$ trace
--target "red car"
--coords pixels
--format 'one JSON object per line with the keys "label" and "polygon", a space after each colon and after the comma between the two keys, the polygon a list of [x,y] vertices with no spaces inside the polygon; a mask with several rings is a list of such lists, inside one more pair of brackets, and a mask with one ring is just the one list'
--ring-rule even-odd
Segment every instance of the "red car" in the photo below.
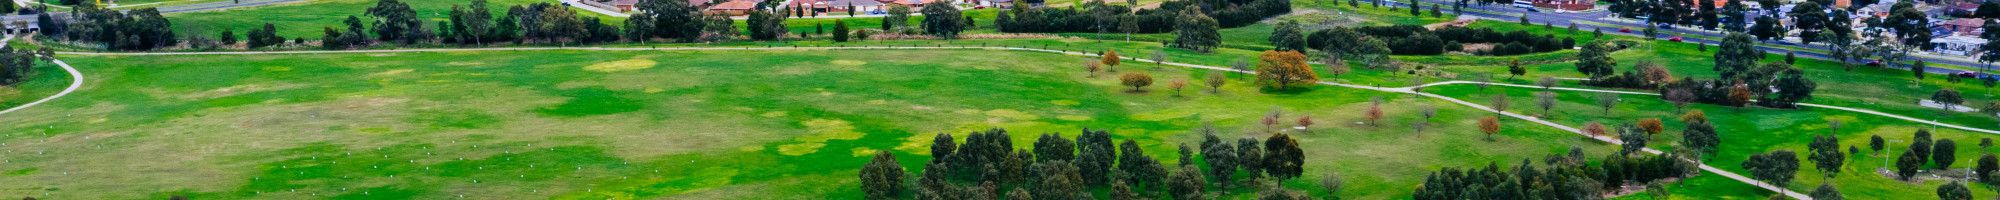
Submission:
{"label": "red car", "polygon": [[1667,40],[1674,42],[1682,42],[1683,40],[1684,39],[1680,36],[1675,36],[1671,37]]}
{"label": "red car", "polygon": [[1631,29],[1627,28],[1622,28],[1618,30],[1618,31],[1622,33],[1631,33]]}

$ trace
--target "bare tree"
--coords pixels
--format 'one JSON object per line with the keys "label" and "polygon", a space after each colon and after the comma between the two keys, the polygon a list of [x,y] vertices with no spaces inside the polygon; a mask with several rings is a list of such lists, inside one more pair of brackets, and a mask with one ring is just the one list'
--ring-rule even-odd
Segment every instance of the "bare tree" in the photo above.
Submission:
{"label": "bare tree", "polygon": [[1490,107],[1495,111],[1496,115],[1500,113],[1505,112],[1509,106],[1508,100],[1504,94],[1499,94],[1501,95],[1496,95],[1492,97]]}
{"label": "bare tree", "polygon": [[1676,112],[1682,112],[1689,103],[1695,100],[1694,94],[1687,89],[1681,88],[1674,88],[1668,90],[1663,96],[1664,99],[1674,104],[1676,108]]}
{"label": "bare tree", "polygon": [[1543,77],[1537,81],[1536,80],[1536,85],[1542,87],[1546,90],[1550,89],[1558,83],[1556,78],[1550,77]]}
{"label": "bare tree", "polygon": [[1412,125],[1415,132],[1420,135],[1428,125],[1430,120],[1435,117],[1436,113],[1436,108],[1428,106],[1425,106],[1421,111],[1422,119],[1418,121]]}
{"label": "bare tree", "polygon": [[1536,101],[1536,105],[1543,110],[1543,117],[1553,117],[1552,109],[1556,102],[1556,94],[1552,92],[1548,91],[1543,91],[1535,93]]}
{"label": "bare tree", "polygon": [[1209,72],[1204,82],[1211,88],[1211,94],[1219,94],[1219,88],[1223,86],[1226,82],[1225,75],[1220,72]]}

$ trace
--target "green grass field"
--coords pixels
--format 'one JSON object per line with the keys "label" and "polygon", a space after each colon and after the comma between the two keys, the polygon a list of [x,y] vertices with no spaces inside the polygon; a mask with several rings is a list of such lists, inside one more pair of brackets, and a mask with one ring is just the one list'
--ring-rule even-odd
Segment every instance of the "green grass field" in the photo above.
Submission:
{"label": "green grass field", "polygon": [[[217,11],[170,14],[166,16],[173,22],[177,33],[188,34],[216,35],[225,29],[233,29],[240,35],[254,28],[261,28],[264,23],[272,23],[281,37],[292,38],[302,37],[316,39],[322,36],[324,27],[331,27],[344,31],[345,25],[341,22],[349,15],[363,18],[364,24],[370,24],[371,18],[365,15],[366,9],[375,5],[375,0],[313,0],[304,2]],[[432,22],[425,24],[425,28],[434,30],[435,21],[445,21],[452,6],[456,5],[463,6],[470,2],[461,0],[426,0],[424,1],[403,1],[416,11],[418,16]],[[535,3],[553,3],[557,1],[531,0],[488,0],[488,6],[494,16],[504,16],[510,6],[524,6]],[[578,16],[600,18],[604,23],[612,25],[623,25],[623,18],[612,17],[579,9],[571,9],[577,12]]]}
{"label": "green grass field", "polygon": [[[1228,138],[1268,136],[1258,119],[1276,106],[1290,117],[1311,116],[1322,124],[1296,136],[1307,150],[1307,176],[1284,184],[1319,197],[1330,195],[1311,184],[1323,173],[1340,173],[1350,183],[1341,197],[1356,199],[1405,199],[1427,174],[1439,168],[1510,164],[1580,146],[1595,159],[1617,148],[1568,133],[1510,118],[1497,142],[1482,139],[1473,124],[1488,113],[1424,97],[1329,87],[1298,93],[1264,94],[1249,86],[1247,75],[1234,75],[1218,95],[1193,82],[1181,97],[1162,86],[1175,79],[1201,80],[1208,72],[1129,61],[1119,71],[1149,73],[1157,77],[1149,92],[1127,92],[1110,73],[1089,78],[1078,66],[1094,58],[1026,52],[972,50],[578,51],[576,50],[280,55],[123,56],[64,55],[63,59],[83,70],[89,80],[83,89],[59,101],[0,117],[0,181],[0,195],[60,199],[162,198],[172,195],[227,199],[358,199],[523,198],[850,199],[862,197],[854,177],[870,152],[892,150],[912,173],[922,166],[932,134],[1007,128],[1022,149],[1038,133],[1057,132],[1073,137],[1082,128],[1110,128],[1116,140],[1137,139],[1151,156],[1173,163],[1176,144],[1199,142],[1188,130],[1213,122]],[[1868,135],[1905,140],[1923,125],[1890,118],[1826,109],[1786,110],[1695,105],[1709,114],[1722,136],[1722,150],[1705,163],[1745,175],[1739,164],[1750,154],[1781,150],[1803,151],[1814,134],[1834,134],[1865,151]],[[729,42],[703,44],[607,44],[616,47],[951,46],[1008,46],[1091,52],[1110,50],[1141,59],[1161,50],[1170,61],[1215,66],[1256,59],[1274,25],[1264,23],[1223,30],[1225,46],[1209,54],[1161,47],[1172,34],[1140,34],[1125,43],[1123,34],[1064,33],[1062,38],[951,40]],[[1812,103],[1869,109],[1988,129],[2000,128],[1994,117],[1915,106],[1915,101],[1943,88],[1960,90],[1972,104],[1995,101],[1998,90],[1971,83],[1947,83],[1938,78],[1916,81],[1907,71],[1865,67],[1848,70],[1832,62],[1802,59],[1797,65],[1820,84]],[[1342,76],[1322,73],[1322,80],[1364,85],[1399,86],[1496,74],[1496,81],[1527,84],[1540,77],[1581,77],[1569,61],[1575,50],[1510,56],[1395,56],[1426,76],[1359,68]],[[367,0],[330,0],[250,9],[169,15],[184,34],[212,34],[226,27],[242,31],[266,21],[278,24],[282,36],[308,38],[373,4]],[[1664,64],[1678,77],[1712,78],[1710,55],[1689,44],[1610,35],[1594,39],[1589,31],[1485,20],[1472,27],[1527,31],[1591,41],[1634,40],[1642,45],[1614,53],[1622,73],[1641,60]],[[1561,92],[1551,120],[1575,127],[1592,121],[1618,125],[1649,117],[1667,120],[1667,130],[1650,143],[1654,148],[1673,149],[1683,125],[1670,105],[1651,96],[1628,95],[1608,114],[1597,109],[1593,93]],[[1852,199],[1895,199],[1931,196],[1941,181],[1903,183],[1872,173],[1884,161],[1866,152],[1851,156],[1839,177],[1824,180],[1808,162],[1789,188],[1803,192],[1829,180]],[[1281,17],[1315,27],[1435,23],[1451,19],[1378,8],[1328,7],[1322,1],[1295,1],[1304,13]],[[1681,199],[1761,199],[1774,193],[1712,174],[1670,183],[1672,196]],[[1482,104],[1493,95],[1508,95],[1516,113],[1540,114],[1529,89],[1451,85],[1423,90]],[[0,90],[0,108],[55,94],[70,81],[54,66],[41,66],[33,81]],[[1974,146],[1985,134],[1939,128],[1935,137],[1959,142],[1957,169],[1971,165],[1966,159],[1997,151]],[[1384,97],[1389,118],[1381,126],[1359,123],[1371,97]],[[456,1],[409,1],[426,18],[439,19]],[[1417,110],[1429,106],[1440,110],[1429,131],[1412,133]],[[809,31],[833,19],[788,19],[792,32]],[[1508,78],[1503,63],[1516,58],[1529,65],[1528,76]],[[879,18],[852,18],[849,25],[863,29],[879,26]],[[977,20],[990,20],[994,9],[967,11]],[[494,0],[494,8],[540,1]],[[992,33],[990,21],[981,21],[973,33]],[[1657,195],[1642,192],[1617,199],[1643,199]],[[1828,120],[1846,124],[1838,132],[1825,126]],[[1975,197],[2000,195],[1975,188]],[[1225,197],[1250,198],[1247,189]]]}
{"label": "green grass field", "polygon": [[[60,198],[131,198],[185,195],[202,198],[492,198],[512,197],[599,198],[857,198],[854,174],[868,152],[886,150],[904,154],[906,167],[918,168],[931,135],[1006,127],[1019,142],[1044,132],[1074,133],[1084,127],[1113,129],[1115,139],[1139,139],[1152,156],[1172,160],[1175,144],[1197,140],[1187,130],[1213,122],[1231,137],[1268,135],[1255,120],[1276,106],[1292,116],[1312,116],[1323,124],[1299,136],[1309,152],[1309,174],[1340,173],[1352,183],[1344,196],[1355,198],[1403,198],[1432,169],[1515,162],[1579,146],[1601,155],[1613,147],[1524,122],[1509,122],[1497,141],[1484,141],[1471,127],[1484,113],[1424,98],[1330,87],[1296,94],[1261,94],[1235,76],[1219,95],[1189,90],[1180,98],[1158,85],[1143,93],[1130,93],[1108,76],[1092,78],[1066,64],[1088,59],[1041,53],[969,51],[774,51],[640,52],[554,51],[226,56],[69,56],[64,59],[93,77],[83,90],[58,102],[11,114],[4,119],[3,149],[16,154],[0,169],[3,195]],[[1205,77],[1206,73],[1137,63],[1121,67],[1123,72],[1144,72],[1168,80]],[[1385,126],[1356,125],[1369,97],[1387,97]],[[1421,106],[1435,106],[1441,110],[1431,129],[1419,135],[1407,128]],[[1322,196],[1304,177],[1286,185]]]}

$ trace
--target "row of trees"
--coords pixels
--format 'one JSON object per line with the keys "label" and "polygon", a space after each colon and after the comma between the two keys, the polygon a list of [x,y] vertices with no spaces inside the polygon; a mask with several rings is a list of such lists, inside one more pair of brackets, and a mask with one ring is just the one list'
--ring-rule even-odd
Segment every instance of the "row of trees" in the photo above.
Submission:
{"label": "row of trees", "polygon": [[[997,129],[969,134],[962,144],[948,134],[939,134],[934,140],[929,154],[933,157],[925,166],[912,187],[904,177],[908,175],[890,151],[878,152],[873,160],[862,168],[860,175],[863,189],[869,199],[894,199],[911,196],[923,199],[1088,199],[1091,188],[1109,187],[1114,199],[1135,199],[1142,197],[1168,196],[1177,199],[1205,199],[1213,196],[1203,194],[1210,191],[1209,180],[1215,180],[1215,188],[1225,188],[1236,183],[1229,181],[1240,173],[1247,180],[1267,175],[1282,180],[1302,175],[1303,154],[1296,141],[1283,134],[1274,135],[1263,141],[1251,138],[1238,139],[1233,145],[1216,137],[1214,129],[1205,127],[1200,131],[1205,137],[1201,151],[1209,171],[1196,167],[1192,147],[1181,145],[1179,166],[1167,166],[1145,154],[1139,144],[1129,138],[1114,147],[1109,131],[1085,130],[1072,141],[1052,132],[1038,138],[1032,151],[1014,149],[1011,139],[1005,131]],[[1294,192],[1278,191],[1266,195],[1293,198],[1303,196]]]}
{"label": "row of trees", "polygon": [[1159,33],[1179,30],[1177,21],[1185,21],[1198,16],[1214,19],[1217,27],[1239,27],[1254,24],[1264,19],[1289,13],[1292,9],[1290,0],[1182,0],[1165,2],[1155,9],[1136,9],[1130,5],[1110,5],[1101,1],[1084,2],[1081,7],[1055,8],[1030,6],[1021,1],[1016,1],[1013,9],[1000,12],[994,22],[1002,32],[1023,33],[1085,32],[1109,33],[1116,32],[1128,33]]}
{"label": "row of trees", "polygon": [[1365,45],[1366,40],[1381,40],[1392,54],[1405,55],[1435,55],[1450,51],[1464,51],[1462,45],[1478,43],[1494,44],[1496,48],[1475,52],[1487,55],[1512,55],[1568,49],[1577,44],[1574,39],[1557,37],[1553,35],[1536,35],[1523,31],[1503,32],[1480,28],[1448,27],[1433,30],[1413,25],[1395,25],[1391,26],[1346,27],[1318,30],[1306,36],[1304,46],[1315,47],[1323,51],[1342,51]]}
{"label": "row of trees", "polygon": [[106,49],[117,50],[149,50],[177,45],[181,42],[172,29],[172,25],[156,8],[145,8],[128,11],[123,11],[101,8],[91,4],[84,4],[74,7],[75,11],[70,13],[72,21],[59,21],[45,13],[38,15],[40,25],[42,33],[66,40],[100,44]]}
{"label": "row of trees", "polygon": [[1601,199],[1604,192],[1631,184],[1642,184],[1668,178],[1684,177],[1693,174],[1697,169],[1695,163],[1676,157],[1672,154],[1656,156],[1632,156],[1625,154],[1610,154],[1599,165],[1591,165],[1585,161],[1584,154],[1580,148],[1572,148],[1567,155],[1551,155],[1545,158],[1543,164],[1546,169],[1537,168],[1533,163],[1524,160],[1518,165],[1505,169],[1493,163],[1483,168],[1465,169],[1447,167],[1431,174],[1412,194],[1414,199]]}

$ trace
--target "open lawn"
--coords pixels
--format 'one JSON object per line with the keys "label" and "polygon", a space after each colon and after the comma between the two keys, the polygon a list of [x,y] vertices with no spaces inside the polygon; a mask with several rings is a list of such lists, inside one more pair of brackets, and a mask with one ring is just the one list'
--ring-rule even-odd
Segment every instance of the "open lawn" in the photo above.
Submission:
{"label": "open lawn", "polygon": [[[1200,93],[1198,83],[1179,97],[1157,85],[1135,94],[1107,74],[1093,78],[1068,65],[1088,58],[1024,52],[871,50],[867,51],[737,51],[683,52],[529,51],[283,55],[129,56],[65,56],[92,78],[83,90],[60,101],[0,117],[0,150],[11,152],[0,169],[0,195],[95,199],[188,195],[198,198],[474,198],[551,197],[559,198],[660,197],[740,199],[859,198],[854,177],[867,152],[893,150],[914,173],[933,134],[1007,128],[1023,149],[1036,133],[1057,132],[1070,136],[1084,127],[1113,129],[1114,139],[1140,140],[1150,155],[1173,163],[1175,145],[1198,139],[1187,130],[1212,122],[1230,138],[1268,136],[1256,120],[1275,107],[1288,117],[1311,116],[1322,124],[1298,135],[1307,151],[1309,176],[1285,185],[1326,196],[1309,183],[1323,173],[1341,173],[1351,184],[1342,196],[1367,199],[1402,198],[1429,172],[1440,167],[1466,167],[1533,159],[1579,145],[1595,156],[1610,152],[1611,146],[1529,123],[1510,120],[1495,141],[1486,141],[1473,130],[1475,120],[1488,114],[1426,98],[1330,87],[1300,93],[1262,94],[1235,75],[1219,94]],[[1151,73],[1161,81],[1207,76],[1205,72],[1130,62],[1119,71]],[[1380,126],[1358,124],[1369,98],[1385,97],[1388,116]],[[1423,106],[1440,108],[1432,127],[1419,135],[1408,127]]]}
{"label": "open lawn", "polygon": [[[213,36],[226,29],[232,29],[241,35],[254,28],[261,28],[263,24],[268,23],[275,25],[281,37],[317,39],[323,35],[323,28],[332,27],[338,30],[345,30],[345,26],[342,22],[348,16],[363,17],[363,24],[372,26],[372,18],[365,15],[366,9],[375,5],[376,0],[314,0],[302,2],[258,7],[202,12],[169,14],[165,15],[173,22],[177,33],[184,34],[197,34]],[[462,0],[422,0],[420,1],[403,1],[416,11],[418,17],[432,21],[445,21],[452,6],[456,5],[463,6],[470,2]],[[557,3],[552,0],[488,0],[488,6],[494,16],[505,16],[509,6],[525,6],[535,3]],[[584,10],[572,8],[580,17],[597,17],[605,23],[611,25],[623,25],[623,18],[611,17]],[[425,28],[434,30],[435,22],[423,24]]]}

